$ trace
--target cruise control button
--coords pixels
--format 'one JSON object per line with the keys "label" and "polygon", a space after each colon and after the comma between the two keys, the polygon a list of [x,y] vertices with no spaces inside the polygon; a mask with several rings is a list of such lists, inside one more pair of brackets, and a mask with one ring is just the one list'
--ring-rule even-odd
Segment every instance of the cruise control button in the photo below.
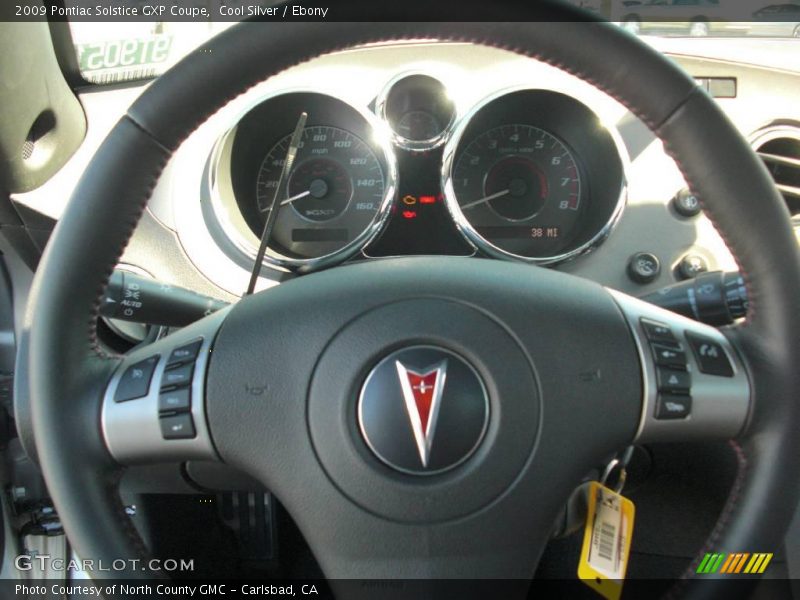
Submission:
{"label": "cruise control button", "polygon": [[168,367],[180,363],[194,360],[197,356],[202,343],[202,338],[191,343],[175,349],[171,354],[168,361]]}
{"label": "cruise control button", "polygon": [[191,381],[194,364],[188,364],[183,366],[165,371],[162,378],[161,387],[179,386],[188,385]]}
{"label": "cruise control button", "polygon": [[656,419],[682,419],[688,417],[691,411],[692,400],[691,396],[672,395],[666,394],[660,394],[657,399],[656,414]]}
{"label": "cruise control button", "polygon": [[121,402],[146,396],[148,393],[151,379],[160,356],[154,356],[137,363],[129,367],[122,376],[115,392],[114,401]]}
{"label": "cruise control button", "polygon": [[686,369],[687,359],[685,352],[678,347],[673,347],[660,344],[652,344],[651,348],[657,365],[682,369]]}
{"label": "cruise control button", "polygon": [[686,337],[691,347],[701,372],[706,374],[727,377],[733,377],[734,374],[732,366],[724,350],[720,344],[714,340],[686,331]]}
{"label": "cruise control button", "polygon": [[195,430],[191,414],[189,413],[183,413],[177,415],[160,418],[160,424],[163,438],[168,440],[175,439],[190,439],[195,437]]}
{"label": "cruise control button", "polygon": [[645,332],[646,336],[650,341],[659,342],[666,342],[674,344],[677,344],[677,340],[671,330],[667,325],[657,322],[648,320],[643,318],[640,322]]}
{"label": "cruise control button", "polygon": [[185,411],[191,409],[191,393],[190,388],[181,388],[170,391],[162,392],[159,396],[159,411],[163,412],[174,411]]}
{"label": "cruise control button", "polygon": [[687,372],[663,367],[657,367],[658,390],[662,392],[669,392],[677,394],[687,394],[690,392],[691,380],[690,376]]}

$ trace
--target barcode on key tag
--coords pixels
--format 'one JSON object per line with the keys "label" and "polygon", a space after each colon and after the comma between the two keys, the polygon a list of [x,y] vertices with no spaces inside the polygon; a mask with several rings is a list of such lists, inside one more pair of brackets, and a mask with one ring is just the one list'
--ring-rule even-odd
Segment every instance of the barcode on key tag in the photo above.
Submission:
{"label": "barcode on key tag", "polygon": [[634,516],[634,507],[631,501],[594,481],[589,487],[588,509],[587,522],[584,534],[584,542],[577,575],[585,583],[610,600],[617,600],[620,595],[628,561]]}

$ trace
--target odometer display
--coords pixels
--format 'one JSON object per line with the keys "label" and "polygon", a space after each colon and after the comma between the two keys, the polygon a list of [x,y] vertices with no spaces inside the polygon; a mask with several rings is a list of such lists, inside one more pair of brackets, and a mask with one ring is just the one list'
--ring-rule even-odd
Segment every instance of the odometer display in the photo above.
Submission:
{"label": "odometer display", "polygon": [[513,123],[495,127],[478,135],[457,150],[452,171],[452,186],[460,213],[469,226],[493,246],[509,254],[526,258],[547,258],[555,256],[568,249],[576,234],[583,208],[581,171],[575,157],[565,143],[553,134],[532,125]]}
{"label": "odometer display", "polygon": [[373,149],[352,132],[337,127],[318,125],[305,128],[295,161],[285,187],[285,191],[275,202],[275,194],[292,134],[285,136],[272,146],[261,163],[256,184],[256,196],[259,212],[265,220],[269,210],[279,210],[270,244],[271,250],[284,257],[304,259],[327,255],[344,247],[369,228],[381,207],[386,185],[383,169]]}

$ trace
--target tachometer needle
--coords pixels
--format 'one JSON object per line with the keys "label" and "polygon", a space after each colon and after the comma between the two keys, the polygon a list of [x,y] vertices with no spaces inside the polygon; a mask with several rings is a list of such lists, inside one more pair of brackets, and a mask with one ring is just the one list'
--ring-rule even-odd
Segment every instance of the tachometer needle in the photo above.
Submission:
{"label": "tachometer needle", "polygon": [[280,207],[291,203],[297,200],[301,199],[310,195],[312,191],[308,190],[307,191],[297,194],[280,202]]}
{"label": "tachometer needle", "polygon": [[249,295],[253,293],[261,268],[271,233],[277,217],[278,209],[282,204],[278,199],[284,192],[288,178],[301,143],[303,133],[308,116],[307,112],[302,112],[295,127],[286,155],[282,171],[278,180],[270,209],[266,219],[258,250],[248,286],[244,296]]}
{"label": "tachometer needle", "polygon": [[510,193],[511,189],[505,189],[475,201],[460,206],[461,210],[466,210],[478,205],[488,202],[495,199],[506,195]]}

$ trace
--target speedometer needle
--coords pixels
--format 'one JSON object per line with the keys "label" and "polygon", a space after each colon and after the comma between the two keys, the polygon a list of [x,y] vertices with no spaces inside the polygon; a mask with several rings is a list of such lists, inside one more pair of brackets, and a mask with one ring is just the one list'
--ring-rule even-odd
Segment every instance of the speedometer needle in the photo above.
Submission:
{"label": "speedometer needle", "polygon": [[[308,196],[312,193],[309,189],[307,191],[297,194],[284,200],[279,203],[279,206],[284,206]],[[266,209],[262,212],[267,212],[272,210],[272,205]]]}
{"label": "speedometer needle", "polygon": [[308,190],[307,191],[297,194],[280,202],[280,207],[291,203],[297,200],[301,199],[310,195],[312,191]]}
{"label": "speedometer needle", "polygon": [[488,202],[495,199],[506,195],[510,193],[511,189],[505,189],[475,201],[467,203],[468,204],[461,205],[461,209],[466,210],[478,205]]}

